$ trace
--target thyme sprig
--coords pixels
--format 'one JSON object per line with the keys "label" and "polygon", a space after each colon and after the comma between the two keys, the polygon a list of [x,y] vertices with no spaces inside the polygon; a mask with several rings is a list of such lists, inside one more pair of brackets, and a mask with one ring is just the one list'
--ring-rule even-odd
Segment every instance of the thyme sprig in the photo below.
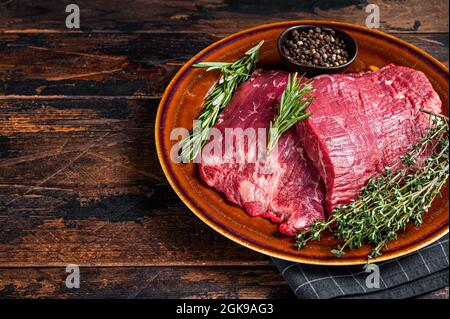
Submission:
{"label": "thyme sprig", "polygon": [[247,80],[250,76],[257,63],[259,50],[264,41],[262,41],[246,52],[244,56],[235,62],[204,62],[193,65],[195,67],[206,68],[206,71],[220,70],[222,76],[214,87],[206,97],[199,116],[197,120],[198,127],[194,127],[193,131],[184,139],[180,143],[181,148],[180,158],[184,163],[194,159],[199,153],[201,149],[207,141],[211,127],[215,125],[221,110],[228,104],[239,84]]}
{"label": "thyme sprig", "polygon": [[[428,211],[435,197],[438,196],[449,175],[449,161],[448,118],[428,111],[423,111],[430,115],[430,124],[425,137],[416,144],[411,151],[401,157],[398,165],[399,169],[385,168],[385,173],[380,177],[370,179],[357,199],[347,205],[336,209],[328,220],[315,222],[307,229],[296,236],[296,245],[299,250],[312,240],[319,240],[323,232],[327,230],[332,232],[342,243],[331,251],[338,257],[345,255],[345,250],[361,247],[365,243],[372,245],[372,252],[367,256],[369,260],[381,255],[381,251],[389,241],[395,240],[399,231],[404,230],[409,222],[414,222],[417,227],[422,224],[422,214]],[[423,159],[426,154],[430,155]]]}
{"label": "thyme sprig", "polygon": [[306,112],[313,99],[313,95],[310,94],[313,89],[311,80],[303,81],[303,77],[298,78],[297,73],[294,73],[289,75],[286,88],[281,96],[281,98],[277,113],[273,121],[270,121],[268,138],[267,153],[270,153],[277,143],[280,137],[296,123],[309,117],[312,113]]}

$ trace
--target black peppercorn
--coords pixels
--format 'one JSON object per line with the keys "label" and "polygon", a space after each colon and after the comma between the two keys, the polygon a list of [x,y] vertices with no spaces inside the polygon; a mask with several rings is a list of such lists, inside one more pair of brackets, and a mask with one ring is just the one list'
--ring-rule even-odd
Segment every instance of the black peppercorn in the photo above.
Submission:
{"label": "black peppercorn", "polygon": [[290,32],[288,37],[282,45],[282,52],[291,60],[302,64],[326,67],[337,66],[347,63],[349,55],[347,51],[345,42],[337,37],[334,30],[327,29],[323,29],[319,27],[315,27],[311,29],[300,31],[296,29]]}

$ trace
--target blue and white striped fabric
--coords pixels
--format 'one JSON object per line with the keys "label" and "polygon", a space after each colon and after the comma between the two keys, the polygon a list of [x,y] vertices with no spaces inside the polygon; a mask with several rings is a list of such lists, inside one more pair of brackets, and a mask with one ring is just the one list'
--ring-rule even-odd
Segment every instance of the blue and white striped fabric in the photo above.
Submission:
{"label": "blue and white striped fabric", "polygon": [[366,285],[366,280],[371,273],[361,266],[351,266],[347,267],[337,266],[328,267],[300,264],[273,258],[274,262],[298,298],[313,299],[336,298],[363,298],[394,299],[415,297],[445,287],[449,282],[449,239],[447,235],[434,243],[412,254],[377,264],[379,271],[379,287],[373,287],[370,283]]}

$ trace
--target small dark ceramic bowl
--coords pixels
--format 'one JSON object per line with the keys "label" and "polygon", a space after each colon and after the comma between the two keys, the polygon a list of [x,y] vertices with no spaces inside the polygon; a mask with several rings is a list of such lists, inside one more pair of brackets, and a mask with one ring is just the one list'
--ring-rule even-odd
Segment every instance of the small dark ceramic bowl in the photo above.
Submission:
{"label": "small dark ceramic bowl", "polygon": [[[356,41],[349,35],[345,32],[339,29],[326,26],[316,25],[298,25],[289,28],[280,34],[277,42],[277,46],[280,57],[284,65],[289,71],[296,72],[310,76],[328,73],[340,73],[346,70],[354,61],[358,53],[358,46]],[[305,31],[319,27],[323,30],[328,31],[334,30],[336,38],[343,40],[346,45],[349,56],[347,63],[338,66],[330,67],[315,66],[311,65],[301,64],[290,59],[282,52],[282,45],[288,37],[293,30]]]}

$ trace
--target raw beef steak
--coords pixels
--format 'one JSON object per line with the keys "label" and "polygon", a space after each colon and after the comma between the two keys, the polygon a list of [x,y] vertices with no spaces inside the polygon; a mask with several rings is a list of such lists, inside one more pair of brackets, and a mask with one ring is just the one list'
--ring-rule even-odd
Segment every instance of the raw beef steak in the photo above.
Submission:
{"label": "raw beef steak", "polygon": [[383,172],[385,166],[389,167],[397,163],[401,155],[411,150],[412,146],[422,137],[429,121],[429,116],[419,110],[421,108],[441,113],[441,102],[438,95],[433,89],[431,84],[423,73],[406,67],[390,65],[375,72],[356,74],[322,75],[314,79],[314,100],[309,109],[313,115],[305,121],[299,122],[296,126],[301,141],[307,153],[320,173],[326,185],[326,210],[331,213],[335,207],[349,202],[357,197],[361,189],[371,177]]}
{"label": "raw beef steak", "polygon": [[[215,127],[221,133],[219,137],[215,137],[203,148],[201,161],[199,167],[201,177],[209,185],[224,193],[228,200],[242,207],[252,216],[262,216],[281,224],[279,228],[282,233],[293,235],[314,221],[324,219],[324,187],[319,174],[301,146],[294,128],[285,133],[279,141],[278,147],[273,150],[268,157],[260,156],[257,161],[251,160],[258,157],[258,148],[253,146],[262,140],[262,146],[264,150],[268,124],[277,111],[279,99],[286,85],[288,73],[280,71],[268,71],[256,70],[248,81],[240,85],[229,104],[221,114]],[[244,139],[244,143],[237,143],[237,139],[225,139],[230,129],[240,129],[244,130],[249,129],[260,129],[260,134],[250,135]],[[223,146],[220,152],[212,152],[213,146]],[[225,152],[228,146],[230,152]],[[242,158],[246,159],[245,163]]]}

